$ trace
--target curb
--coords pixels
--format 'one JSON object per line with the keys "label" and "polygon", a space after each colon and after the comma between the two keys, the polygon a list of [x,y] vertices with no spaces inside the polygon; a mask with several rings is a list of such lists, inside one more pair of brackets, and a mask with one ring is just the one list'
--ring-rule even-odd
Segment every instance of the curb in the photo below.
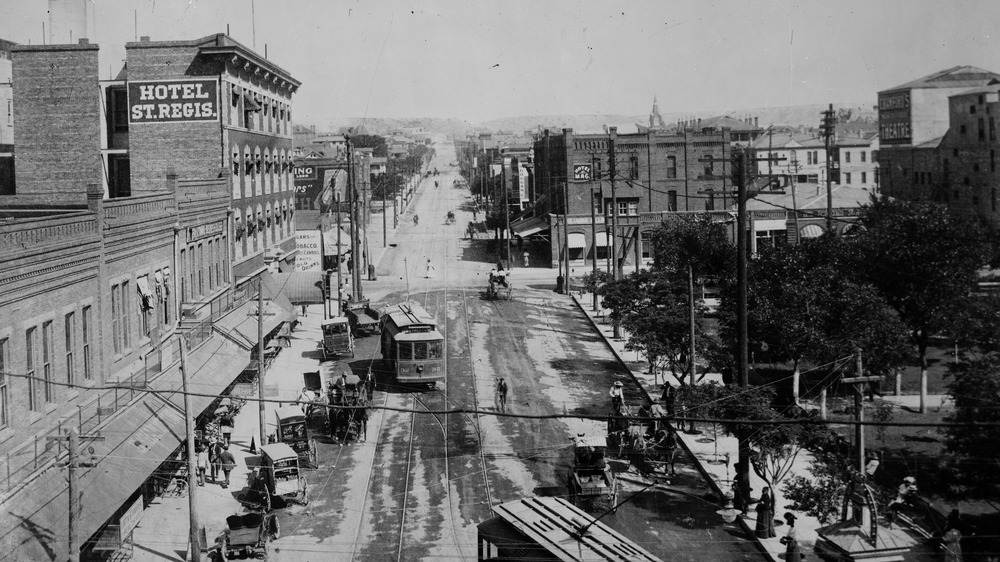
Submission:
{"label": "curb", "polygon": [[[571,295],[573,301],[588,320],[592,327],[605,343],[607,347],[613,354],[620,364],[627,372],[649,402],[654,402],[650,397],[645,387],[636,377],[626,361],[611,343],[580,301],[576,294]],[[694,461],[695,466],[704,479],[720,497],[725,497],[725,494],[717,482],[704,467],[702,462],[690,449],[683,438],[679,437],[677,441]],[[780,559],[774,557],[770,551],[756,537],[755,530],[750,528],[749,524],[743,516],[736,516],[740,527],[754,543],[763,555],[774,562],[781,562]]]}

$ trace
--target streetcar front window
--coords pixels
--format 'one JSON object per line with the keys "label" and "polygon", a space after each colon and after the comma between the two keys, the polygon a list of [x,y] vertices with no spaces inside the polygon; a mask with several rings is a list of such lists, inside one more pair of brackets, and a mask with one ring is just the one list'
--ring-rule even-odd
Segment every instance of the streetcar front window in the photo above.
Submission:
{"label": "streetcar front window", "polygon": [[424,342],[418,342],[413,344],[414,350],[414,360],[426,360],[428,357],[428,343]]}
{"label": "streetcar front window", "polygon": [[429,359],[441,359],[443,356],[443,341],[436,341],[434,342],[429,342]]}
{"label": "streetcar front window", "polygon": [[413,357],[413,344],[410,342],[398,342],[398,351],[397,360],[411,360]]}

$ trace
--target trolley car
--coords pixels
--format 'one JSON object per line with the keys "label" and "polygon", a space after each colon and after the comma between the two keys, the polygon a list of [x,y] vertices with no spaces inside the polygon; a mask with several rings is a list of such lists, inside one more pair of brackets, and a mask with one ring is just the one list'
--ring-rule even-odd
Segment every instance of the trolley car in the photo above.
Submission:
{"label": "trolley car", "polygon": [[381,346],[382,357],[391,363],[394,376],[397,382],[424,384],[435,387],[438,381],[444,379],[445,369],[443,353],[444,337],[437,329],[436,322],[418,305],[410,303],[391,306],[382,312],[381,323],[382,327]]}

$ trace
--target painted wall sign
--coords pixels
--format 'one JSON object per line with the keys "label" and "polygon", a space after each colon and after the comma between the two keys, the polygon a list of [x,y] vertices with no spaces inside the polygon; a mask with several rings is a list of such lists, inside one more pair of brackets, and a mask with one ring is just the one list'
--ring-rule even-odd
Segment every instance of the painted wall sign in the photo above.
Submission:
{"label": "painted wall sign", "polygon": [[294,179],[314,179],[317,177],[316,172],[316,166],[296,166],[293,168],[294,172]]}
{"label": "painted wall sign", "polygon": [[880,95],[878,101],[879,129],[879,143],[884,144],[905,144],[910,142],[912,135],[911,130],[910,91],[888,93]]}
{"label": "painted wall sign", "polygon": [[314,229],[310,230],[296,230],[296,247],[298,251],[298,256],[295,263],[295,269],[298,271],[322,271],[321,256],[320,235],[319,230]]}
{"label": "painted wall sign", "polygon": [[150,81],[128,82],[129,124],[177,122],[210,122],[219,120],[218,82],[212,79],[194,79],[190,80]]}

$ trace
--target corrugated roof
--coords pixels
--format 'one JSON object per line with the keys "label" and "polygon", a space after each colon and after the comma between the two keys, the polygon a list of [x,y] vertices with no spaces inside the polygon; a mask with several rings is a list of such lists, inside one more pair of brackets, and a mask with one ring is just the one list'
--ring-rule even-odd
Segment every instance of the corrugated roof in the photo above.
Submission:
{"label": "corrugated roof", "polygon": [[950,88],[973,87],[987,84],[992,80],[1000,80],[1000,75],[974,66],[956,66],[933,73],[900,85],[880,91],[880,93],[909,89]]}

